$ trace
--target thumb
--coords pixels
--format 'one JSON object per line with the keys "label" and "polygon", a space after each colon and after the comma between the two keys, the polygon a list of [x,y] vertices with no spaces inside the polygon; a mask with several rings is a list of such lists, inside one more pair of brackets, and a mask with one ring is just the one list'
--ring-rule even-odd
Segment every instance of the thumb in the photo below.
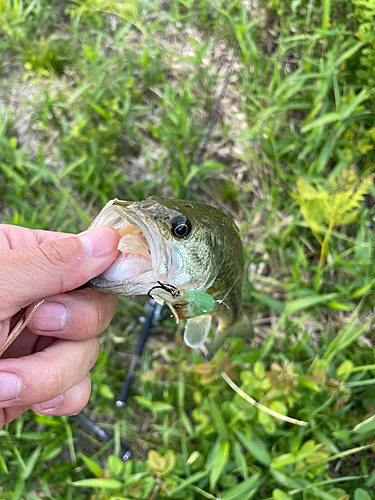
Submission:
{"label": "thumb", "polygon": [[51,241],[46,241],[38,245],[0,252],[0,275],[1,279],[0,292],[0,321],[13,315],[21,308],[33,302],[55,294],[66,292],[78,287],[105,271],[112,263],[118,255],[117,247],[120,236],[113,228],[101,227],[83,233],[77,236],[68,237]]}

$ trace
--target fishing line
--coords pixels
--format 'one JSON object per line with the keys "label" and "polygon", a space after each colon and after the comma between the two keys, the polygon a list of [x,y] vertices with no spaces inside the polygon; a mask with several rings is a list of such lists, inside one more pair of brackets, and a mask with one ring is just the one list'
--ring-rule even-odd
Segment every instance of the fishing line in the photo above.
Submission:
{"label": "fishing line", "polygon": [[[237,51],[237,49],[235,49],[228,67],[225,78],[213,111],[208,127],[198,158],[196,165],[200,168],[203,162],[205,156],[215,123],[216,123],[218,115],[220,108],[221,102],[225,94],[226,90]],[[193,190],[196,182],[197,172],[190,181],[185,199],[190,200],[193,193]]]}

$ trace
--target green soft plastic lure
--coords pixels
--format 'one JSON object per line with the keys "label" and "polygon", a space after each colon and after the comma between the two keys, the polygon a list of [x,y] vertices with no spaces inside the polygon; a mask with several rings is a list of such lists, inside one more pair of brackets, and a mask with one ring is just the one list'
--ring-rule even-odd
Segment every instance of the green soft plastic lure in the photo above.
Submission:
{"label": "green soft plastic lure", "polygon": [[210,313],[213,309],[215,305],[215,302],[212,296],[207,293],[200,292],[196,291],[187,291],[187,290],[182,293],[183,298],[186,303],[180,310],[182,314],[181,317],[188,318],[192,318],[204,315]]}

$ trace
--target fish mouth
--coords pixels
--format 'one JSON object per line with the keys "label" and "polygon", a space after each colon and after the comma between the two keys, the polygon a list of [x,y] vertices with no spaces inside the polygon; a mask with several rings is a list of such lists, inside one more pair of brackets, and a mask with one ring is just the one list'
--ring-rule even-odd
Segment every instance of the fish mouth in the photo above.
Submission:
{"label": "fish mouth", "polygon": [[120,255],[110,267],[100,275],[89,282],[91,287],[97,290],[118,295],[138,295],[147,294],[150,289],[156,286],[161,282],[165,283],[168,279],[168,253],[155,221],[149,217],[132,202],[124,202],[116,199],[111,201],[105,206],[91,225],[90,229],[104,226],[111,227],[118,231],[121,236],[118,246]]}

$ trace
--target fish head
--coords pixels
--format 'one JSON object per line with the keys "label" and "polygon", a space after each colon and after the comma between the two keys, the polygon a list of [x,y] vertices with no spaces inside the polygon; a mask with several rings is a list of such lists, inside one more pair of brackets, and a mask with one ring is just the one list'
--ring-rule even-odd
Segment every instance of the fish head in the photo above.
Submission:
{"label": "fish head", "polygon": [[90,227],[110,226],[117,230],[121,236],[118,248],[121,253],[114,263],[101,275],[91,281],[89,285],[98,290],[119,295],[137,295],[146,294],[153,288],[158,288],[157,294],[164,300],[170,299],[170,293],[162,289],[160,284],[167,284],[178,290],[204,291],[211,286],[217,275],[220,264],[220,256],[216,254],[215,232],[212,220],[205,212],[207,205],[183,200],[168,200],[157,197],[151,197],[143,201],[129,202],[114,200],[106,205]]}

